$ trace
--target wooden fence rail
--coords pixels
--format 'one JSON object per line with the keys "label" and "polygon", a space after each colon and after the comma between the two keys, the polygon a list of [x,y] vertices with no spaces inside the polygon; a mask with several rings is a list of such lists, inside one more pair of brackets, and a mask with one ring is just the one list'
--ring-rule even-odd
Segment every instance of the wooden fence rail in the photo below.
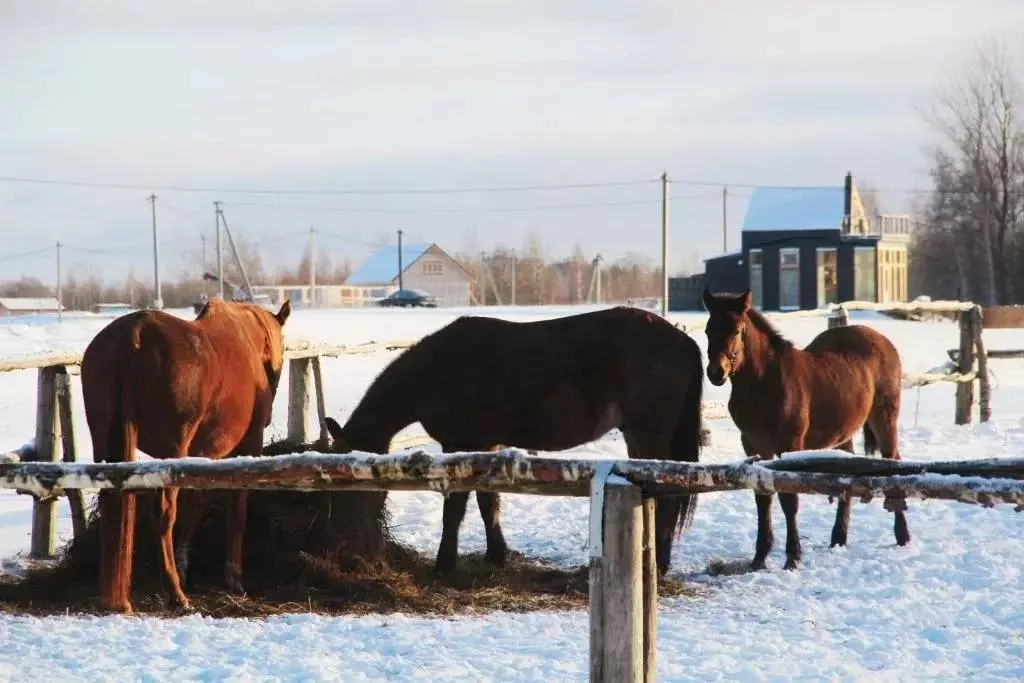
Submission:
{"label": "wooden fence rail", "polygon": [[643,683],[653,680],[657,621],[657,580],[653,551],[654,504],[651,496],[660,493],[696,493],[745,489],[763,493],[788,492],[893,500],[914,497],[946,499],[990,506],[1007,502],[1024,511],[1024,458],[954,462],[888,461],[833,452],[811,451],[768,462],[745,461],[707,465],[660,461],[532,457],[515,448],[497,452],[456,454],[433,457],[423,452],[399,455],[301,453],[290,455],[212,460],[198,458],[109,464],[60,463],[56,462],[0,463],[0,487],[28,492],[45,502],[66,491],[90,489],[148,490],[171,486],[202,489],[316,490],[428,490],[442,492],[477,490],[569,496],[590,496],[590,680]]}

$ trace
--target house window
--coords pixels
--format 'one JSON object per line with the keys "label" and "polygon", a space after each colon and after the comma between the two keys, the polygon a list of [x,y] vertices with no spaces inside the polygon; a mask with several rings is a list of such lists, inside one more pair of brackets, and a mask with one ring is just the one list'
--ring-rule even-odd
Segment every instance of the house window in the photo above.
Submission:
{"label": "house window", "polygon": [[877,283],[876,252],[873,247],[856,247],[854,251],[854,300],[875,302],[877,298]]}
{"label": "house window", "polygon": [[818,248],[816,254],[817,302],[819,308],[832,304],[838,303],[837,280],[837,250],[833,248]]}
{"label": "house window", "polygon": [[799,273],[800,275],[799,248],[784,248],[779,251],[780,258],[779,265],[779,310],[796,309],[800,308]]}
{"label": "house window", "polygon": [[760,249],[750,249],[748,256],[749,280],[749,287],[751,291],[752,307],[759,309],[762,307],[762,284],[763,280],[762,263],[762,253]]}
{"label": "house window", "polygon": [[443,264],[439,261],[424,261],[422,264],[422,274],[426,276],[438,276],[443,274]]}

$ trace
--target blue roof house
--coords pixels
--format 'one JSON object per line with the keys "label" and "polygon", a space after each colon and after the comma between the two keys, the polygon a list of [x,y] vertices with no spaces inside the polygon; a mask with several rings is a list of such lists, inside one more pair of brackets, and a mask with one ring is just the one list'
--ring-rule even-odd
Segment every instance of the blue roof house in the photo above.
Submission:
{"label": "blue roof house", "polygon": [[399,251],[397,246],[386,246],[373,253],[357,267],[345,281],[345,286],[380,290],[374,295],[383,297],[398,289],[400,271],[403,288],[424,290],[436,297],[440,306],[469,306],[470,294],[474,277],[454,259],[434,243],[403,244],[401,252],[401,269],[399,265]]}
{"label": "blue roof house", "polygon": [[741,250],[706,259],[704,279],[707,286],[714,292],[740,292],[751,289],[754,307],[764,310],[812,309],[850,300],[878,302],[905,301],[907,297],[907,252],[910,218],[903,215],[866,215],[852,176],[848,173],[843,187],[799,188],[757,188],[752,194],[742,228]]}

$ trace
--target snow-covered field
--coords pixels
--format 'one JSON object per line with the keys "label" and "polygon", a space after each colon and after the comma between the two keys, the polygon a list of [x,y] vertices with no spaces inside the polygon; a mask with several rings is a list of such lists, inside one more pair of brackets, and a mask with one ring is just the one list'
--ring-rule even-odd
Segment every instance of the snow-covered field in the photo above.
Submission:
{"label": "snow-covered field", "polygon": [[[756,527],[753,497],[748,491],[702,495],[693,527],[675,546],[672,572],[701,588],[697,597],[660,600],[657,680],[1020,680],[1024,675],[1024,518],[1007,506],[991,509],[941,501],[910,502],[909,521],[914,542],[903,550],[894,546],[891,517],[879,501],[855,506],[848,548],[834,551],[827,546],[835,509],[823,497],[803,496],[799,520],[804,544],[804,565],[798,573],[781,570],[785,533],[781,511],[775,507],[776,547],[767,572],[710,577],[709,561],[741,562],[752,557]],[[370,617],[289,616],[262,620],[216,620],[195,616],[178,619],[61,616],[43,619],[0,615],[0,677],[4,680],[515,680],[546,681],[587,680],[588,614],[582,612],[467,616],[433,619],[387,614]],[[994,360],[993,423],[961,427],[953,426],[953,385],[943,384],[904,392],[900,446],[904,459],[923,460],[1016,456],[1024,449],[1024,362]],[[586,562],[587,501],[507,494],[503,514],[505,533],[513,549],[568,566]],[[345,343],[420,337],[466,311],[297,311],[286,325],[289,337]],[[0,322],[0,359],[56,350],[81,350],[108,319],[84,316],[63,320],[17,319]],[[959,338],[952,323],[904,323],[864,314],[852,316],[890,336],[901,350],[905,372],[922,372],[942,363]],[[329,414],[343,421],[374,376],[396,353],[324,360],[325,391]],[[0,373],[0,452],[16,448],[33,437],[35,372]],[[399,539],[433,554],[441,529],[441,496],[431,493],[392,493],[390,499]],[[12,567],[11,557],[28,549],[30,500],[7,491],[0,493],[0,556]],[[712,422],[714,444],[706,453],[706,461],[730,461],[743,457],[737,431],[728,419]],[[780,321],[782,332],[802,346],[826,326],[823,318]],[[573,452],[594,457],[626,457],[621,435],[616,432]],[[472,504],[459,540],[462,552],[484,549],[483,527]],[[487,314],[521,320],[567,314],[581,309],[487,309]],[[1024,330],[985,331],[989,349],[1024,347]],[[282,391],[267,440],[284,434],[286,398]],[[92,457],[82,406],[76,406],[80,453]],[[707,386],[706,399],[727,399],[729,389]],[[59,531],[65,539],[71,530],[66,506],[62,506]],[[686,314],[672,318],[700,326],[703,316]]]}

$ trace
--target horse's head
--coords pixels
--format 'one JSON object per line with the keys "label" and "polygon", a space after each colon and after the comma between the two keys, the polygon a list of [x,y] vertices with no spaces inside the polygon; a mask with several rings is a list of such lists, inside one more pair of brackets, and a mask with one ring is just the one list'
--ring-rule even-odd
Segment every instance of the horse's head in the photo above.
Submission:
{"label": "horse's head", "polygon": [[260,306],[252,305],[250,309],[254,312],[261,329],[260,338],[255,340],[257,347],[262,349],[261,361],[265,371],[272,395],[276,395],[277,389],[282,371],[284,358],[284,346],[283,327],[291,312],[290,300],[286,300],[276,314],[269,311]]}
{"label": "horse's head", "polygon": [[714,295],[706,286],[703,293],[703,302],[710,316],[705,329],[708,342],[707,352],[708,358],[707,377],[714,386],[722,386],[728,378],[740,368],[744,359],[743,333],[748,322],[747,313],[751,307],[751,293],[749,289],[741,295],[723,294]]}

